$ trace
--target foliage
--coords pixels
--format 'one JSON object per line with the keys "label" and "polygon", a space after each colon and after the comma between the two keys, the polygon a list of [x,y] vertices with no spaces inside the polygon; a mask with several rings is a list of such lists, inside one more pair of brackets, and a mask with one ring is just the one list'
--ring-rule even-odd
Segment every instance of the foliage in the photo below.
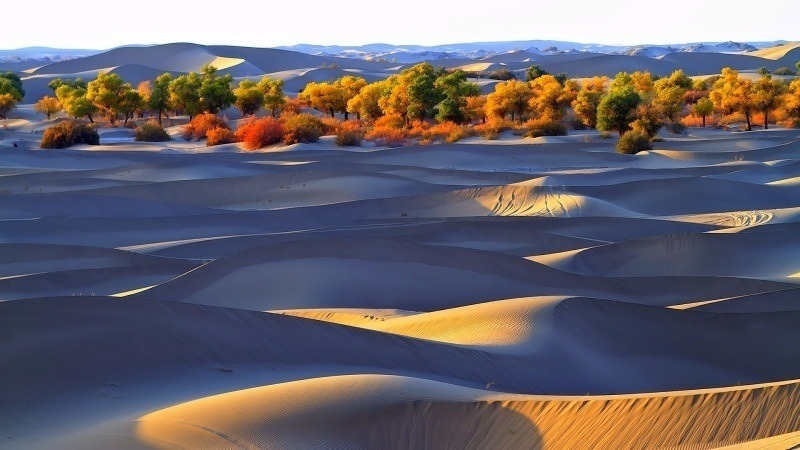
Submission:
{"label": "foliage", "polygon": [[440,77],[435,81],[435,85],[443,94],[444,98],[440,104],[437,119],[442,122],[447,121],[458,123],[463,123],[469,121],[469,112],[467,109],[467,100],[471,97],[476,97],[480,95],[480,90],[477,84],[468,81],[465,72],[457,70]]}
{"label": "foliage", "polygon": [[162,126],[155,121],[149,121],[137,127],[135,133],[135,141],[152,142],[162,142],[171,140],[170,135],[166,132]]}
{"label": "foliage", "polygon": [[497,70],[496,70],[487,74],[486,77],[490,79],[499,80],[503,81],[516,80],[516,75],[512,72],[506,68],[502,68]]}
{"label": "foliage", "polygon": [[522,129],[524,137],[534,138],[542,136],[563,136],[567,135],[567,130],[564,124],[559,121],[546,117],[541,117],[541,118],[529,120],[523,124]]}
{"label": "foliage", "polygon": [[549,75],[549,73],[541,68],[537,65],[531,65],[526,71],[526,81],[532,81],[540,77],[545,75]]}
{"label": "foliage", "polygon": [[330,115],[330,117],[335,117],[335,113],[346,110],[346,102],[342,91],[335,83],[323,82],[320,83],[312,82],[307,84],[303,91],[299,93],[298,98],[302,101],[308,104],[313,108]]}
{"label": "foliage", "polygon": [[125,83],[119,75],[111,73],[99,74],[96,79],[88,83],[86,93],[86,98],[91,101],[100,112],[105,115],[112,126],[117,122],[120,113],[125,112],[126,115],[134,109],[139,99],[138,93],[136,93],[130,83]]}
{"label": "foliage", "polygon": [[207,137],[206,146],[213,146],[232,143],[236,142],[236,138],[234,132],[229,129],[220,127],[215,127],[217,128],[213,128],[207,132]]}
{"label": "foliage", "polygon": [[364,138],[365,133],[364,132],[357,122],[344,122],[338,129],[336,132],[335,143],[339,146],[360,146]]}
{"label": "foliage", "polygon": [[381,117],[374,122],[374,127],[386,127],[390,128],[401,129],[405,127],[405,123],[403,119],[400,115],[396,114],[388,114]]}
{"label": "foliage", "polygon": [[271,112],[272,116],[276,117],[279,110],[283,109],[285,104],[287,103],[283,92],[284,81],[279,79],[274,79],[267,77],[263,77],[257,84],[259,90],[262,92],[264,100],[264,107]]}
{"label": "foliage", "polygon": [[356,114],[359,119],[374,120],[380,117],[383,113],[379,102],[387,89],[388,83],[384,81],[379,81],[365,86],[352,98],[347,103],[347,111]]}
{"label": "foliage", "polygon": [[2,93],[0,96],[0,118],[6,119],[9,112],[13,110],[16,105],[18,101],[12,94],[8,93]]}
{"label": "foliage", "polygon": [[360,77],[352,76],[348,75],[340,78],[333,83],[339,90],[344,102],[340,110],[344,115],[345,120],[349,120],[349,112],[348,103],[360,93],[363,88],[367,85],[366,80]]}
{"label": "foliage", "polygon": [[697,116],[702,118],[702,126],[705,127],[706,125],[706,117],[712,114],[714,110],[714,105],[713,101],[709,98],[703,97],[696,102],[692,107],[692,111],[693,115]]}
{"label": "foliage", "polygon": [[753,93],[753,83],[749,80],[740,77],[737,71],[726,67],[722,71],[722,77],[715,82],[710,93],[710,97],[716,109],[727,115],[733,113],[740,113],[743,115],[747,125],[746,130],[751,131],[752,115],[756,109],[756,105]]}
{"label": "foliage", "polygon": [[465,112],[468,120],[471,122],[476,120],[482,123],[486,123],[486,109],[487,97],[483,95],[477,95],[479,96],[467,97],[466,99]]}
{"label": "foliage", "polygon": [[40,146],[42,148],[55,149],[66,148],[78,144],[99,145],[99,136],[96,130],[91,126],[72,120],[67,120],[58,123],[45,130]]}
{"label": "foliage", "polygon": [[20,77],[15,73],[8,71],[4,72],[0,72],[0,94],[7,94],[18,95],[17,101],[22,101],[25,95],[25,91]]}
{"label": "foliage", "polygon": [[486,106],[488,116],[500,118],[504,118],[509,114],[512,121],[516,119],[521,121],[523,116],[528,111],[528,105],[532,95],[531,89],[528,83],[515,80],[502,82],[497,84],[494,91],[488,95]]}
{"label": "foliage", "polygon": [[652,145],[648,136],[643,132],[639,130],[632,130],[624,133],[617,144],[616,151],[623,154],[634,154],[652,149]]}
{"label": "foliage", "polygon": [[173,79],[170,73],[163,73],[156,78],[151,90],[148,102],[148,108],[152,111],[157,112],[157,120],[160,126],[162,123],[162,115],[169,117],[166,113],[167,110],[171,108],[170,97],[170,87]]}
{"label": "foliage", "polygon": [[61,103],[68,115],[76,118],[81,117],[87,117],[92,124],[93,122],[93,114],[96,114],[97,109],[93,102],[86,97],[87,89],[82,87],[72,87],[68,85],[63,85],[56,89],[56,97]]}
{"label": "foliage", "polygon": [[320,119],[310,114],[301,113],[301,114],[292,115],[286,118],[283,125],[285,130],[283,141],[286,145],[297,143],[308,143],[317,142],[323,134],[323,129],[324,125]]}
{"label": "foliage", "polygon": [[63,109],[61,105],[57,98],[47,95],[37,102],[33,104],[33,110],[40,114],[44,114],[47,118],[48,121],[52,115],[57,113]]}
{"label": "foliage", "polygon": [[565,108],[570,105],[572,101],[576,99],[578,91],[578,85],[573,82],[569,82],[562,85],[553,75],[545,74],[537,77],[529,83],[531,87],[531,97],[529,101],[529,108],[536,113],[536,116],[550,121],[558,121],[563,118]]}
{"label": "foliage", "polygon": [[69,79],[65,80],[61,78],[55,78],[48,83],[48,87],[55,93],[58,88],[65,85],[75,89],[81,88],[86,89],[88,84],[81,78]]}
{"label": "foliage", "polygon": [[637,108],[641,101],[640,97],[635,91],[633,85],[627,85],[613,89],[602,100],[598,106],[597,119],[597,129],[601,131],[616,131],[621,135],[629,129],[631,124],[636,118]]}
{"label": "foliage", "polygon": [[776,75],[780,75],[784,76],[793,75],[795,71],[793,71],[787,67],[781,67],[772,72]]}
{"label": "foliage", "polygon": [[216,128],[230,128],[225,121],[214,114],[209,113],[206,113],[195,116],[183,129],[183,136],[186,140],[197,139],[205,139],[209,130]]}
{"label": "foliage", "polygon": [[175,110],[187,115],[192,118],[203,111],[200,96],[200,91],[202,80],[199,74],[195,72],[191,72],[187,74],[179,76],[169,83],[169,90],[170,94],[169,103]]}
{"label": "foliage", "polygon": [[682,70],[675,70],[669,77],[661,78],[654,83],[654,87],[655,95],[653,99],[653,103],[670,123],[674,123],[678,121],[685,104],[685,95],[693,85],[692,80],[686,76]]}
{"label": "foliage", "polygon": [[401,147],[406,145],[408,140],[408,135],[405,129],[379,125],[376,124],[365,136],[368,139],[374,141],[376,145],[384,147]]}
{"label": "foliage", "polygon": [[753,104],[756,110],[760,111],[764,116],[764,129],[768,129],[769,117],[770,112],[778,108],[782,104],[783,95],[786,91],[786,85],[781,81],[773,78],[767,74],[759,79],[753,86]]}
{"label": "foliage", "polygon": [[201,69],[201,78],[199,91],[200,103],[202,111],[215,114],[231,106],[236,99],[231,87],[233,79],[229,73],[223,76],[217,75],[218,70],[216,67],[206,64]]}
{"label": "foliage", "polygon": [[571,105],[576,116],[584,124],[592,128],[596,128],[597,124],[597,112],[599,104],[606,93],[606,85],[608,81],[608,77],[594,77],[583,81],[582,87],[573,101]]}
{"label": "foliage", "polygon": [[239,126],[234,134],[234,139],[244,143],[243,145],[246,150],[254,150],[278,143],[283,139],[284,133],[284,128],[282,124],[278,119],[271,117],[265,117],[265,118],[246,120],[240,122]]}
{"label": "foliage", "polygon": [[250,80],[242,80],[234,91],[235,98],[234,106],[241,112],[243,117],[254,114],[264,105],[264,94],[258,87],[256,83]]}

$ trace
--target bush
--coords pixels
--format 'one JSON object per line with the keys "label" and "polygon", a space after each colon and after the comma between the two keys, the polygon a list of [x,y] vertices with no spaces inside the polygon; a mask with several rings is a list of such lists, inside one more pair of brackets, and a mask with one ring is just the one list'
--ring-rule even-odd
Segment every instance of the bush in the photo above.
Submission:
{"label": "bush", "polygon": [[99,145],[99,136],[95,128],[73,120],[67,120],[59,123],[45,130],[40,146],[42,148],[55,149],[66,148],[78,144]]}
{"label": "bush", "polygon": [[197,139],[205,139],[209,130],[216,128],[221,128],[230,129],[227,123],[216,115],[210,113],[206,113],[195,116],[183,129],[183,135],[186,140]]}
{"label": "bush", "polygon": [[[702,117],[691,114],[681,118],[680,122],[687,127],[702,127],[703,125]],[[706,117],[706,126],[710,127],[714,127],[718,125],[718,117],[714,115],[710,115]]]}
{"label": "bush", "polygon": [[171,140],[171,138],[164,128],[154,121],[149,121],[141,125],[135,131],[135,141],[152,142],[162,142]]}
{"label": "bush", "polygon": [[364,131],[357,122],[349,121],[342,124],[337,131],[335,141],[338,146],[360,146],[364,137]]}
{"label": "bush", "polygon": [[649,138],[647,134],[640,130],[633,130],[625,133],[621,136],[616,148],[617,153],[630,154],[635,154],[642,151],[651,150],[652,146]]}
{"label": "bush", "polygon": [[773,73],[776,75],[784,75],[782,76],[790,75],[794,75],[795,72],[787,67],[783,67],[776,69]]}
{"label": "bush", "polygon": [[671,134],[682,134],[686,133],[687,127],[687,126],[679,122],[672,122],[674,123],[670,123],[667,127]]}
{"label": "bush", "polygon": [[324,124],[320,119],[310,114],[301,114],[291,115],[285,119],[284,124],[285,133],[282,141],[287,145],[297,143],[308,143],[317,142],[323,134]]}
{"label": "bush", "polygon": [[206,146],[213,146],[217,145],[233,143],[237,141],[235,135],[231,130],[221,127],[217,127],[212,129],[207,132],[207,139]]}
{"label": "bush", "polygon": [[238,128],[234,134],[234,140],[243,142],[245,150],[254,150],[278,143],[283,139],[284,133],[284,128],[281,122],[277,119],[269,117],[258,119],[254,119],[246,121],[241,121]]}
{"label": "bush", "polygon": [[531,119],[526,122],[519,128],[522,132],[523,137],[534,138],[542,136],[563,136],[567,135],[567,129],[561,122],[547,119]]}
{"label": "bush", "polygon": [[408,135],[406,130],[387,126],[375,126],[366,134],[366,138],[374,141],[378,146],[393,147],[401,147],[407,145]]}
{"label": "bush", "polygon": [[383,116],[382,116],[375,120],[373,125],[376,127],[385,127],[399,129],[405,128],[405,121],[400,115],[394,114],[388,114]]}
{"label": "bush", "polygon": [[345,122],[342,121],[336,118],[326,117],[320,119],[322,123],[323,131],[323,135],[333,135],[337,134],[342,127]]}

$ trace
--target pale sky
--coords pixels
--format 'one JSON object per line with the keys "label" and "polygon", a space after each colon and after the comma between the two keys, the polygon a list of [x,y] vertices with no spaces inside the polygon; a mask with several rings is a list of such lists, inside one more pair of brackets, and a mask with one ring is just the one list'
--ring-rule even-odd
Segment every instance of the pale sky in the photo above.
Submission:
{"label": "pale sky", "polygon": [[108,0],[85,0],[69,3],[39,0],[5,1],[2,7],[5,18],[0,35],[0,48],[9,49],[32,46],[102,49],[128,44],[146,44],[185,42],[265,47],[303,43],[352,45],[369,43],[412,44],[428,45],[467,42],[545,39],[623,45],[735,40],[740,41],[800,40],[797,19],[800,15],[800,0],[723,0],[715,1],[693,0],[493,0],[469,1],[401,0],[386,1],[352,0],[221,0],[131,2]]}

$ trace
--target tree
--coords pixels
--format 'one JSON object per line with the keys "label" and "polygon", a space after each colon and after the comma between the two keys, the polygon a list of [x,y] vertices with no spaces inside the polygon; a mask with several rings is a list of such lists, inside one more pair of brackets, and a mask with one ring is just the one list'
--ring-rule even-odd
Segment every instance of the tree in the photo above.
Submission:
{"label": "tree", "polygon": [[151,91],[148,104],[149,110],[157,112],[157,119],[159,126],[162,126],[162,115],[166,116],[168,120],[172,123],[172,121],[167,114],[167,110],[171,108],[170,97],[170,87],[173,79],[170,73],[163,73],[156,78]]}
{"label": "tree", "polygon": [[510,80],[505,82],[501,82],[496,85],[494,92],[488,95],[486,107],[489,115],[502,118],[510,114],[513,121],[516,117],[521,121],[524,114],[527,112],[532,94],[530,86],[528,83],[515,80]]}
{"label": "tree", "polygon": [[241,113],[244,118],[248,115],[253,115],[264,105],[264,95],[255,82],[248,80],[242,80],[234,91],[233,91],[236,98],[234,105]]}
{"label": "tree", "polygon": [[129,83],[125,83],[119,75],[110,73],[100,74],[96,79],[88,83],[86,93],[86,98],[94,103],[97,108],[106,116],[112,126],[116,123],[117,119],[123,108],[128,111],[131,104],[135,99],[130,93],[135,92]]}
{"label": "tree", "polygon": [[136,90],[141,98],[141,102],[140,107],[137,111],[139,119],[144,117],[145,108],[149,110],[150,98],[152,94],[152,83],[150,80],[146,80],[139,83]]}
{"label": "tree", "polygon": [[597,129],[604,131],[617,131],[620,136],[630,129],[630,125],[636,118],[637,108],[641,101],[641,97],[635,91],[633,85],[628,85],[613,89],[603,98],[598,107],[597,118]]}
{"label": "tree", "polygon": [[654,83],[654,88],[655,94],[653,101],[656,107],[661,110],[666,118],[672,123],[676,123],[683,110],[685,103],[685,95],[693,84],[692,80],[686,76],[682,70],[675,70],[669,77],[661,78]]}
{"label": "tree", "polygon": [[362,88],[359,93],[347,102],[347,110],[351,113],[356,114],[359,119],[375,120],[381,116],[383,112],[380,105],[380,101],[389,84],[385,81],[379,81],[367,85]]}
{"label": "tree", "polygon": [[486,124],[486,111],[487,97],[483,95],[471,97],[466,98],[466,110],[467,118],[471,121],[479,120],[482,123]]}
{"label": "tree", "polygon": [[[22,81],[18,75],[9,71],[4,72],[0,73],[0,82],[11,86],[19,95],[18,101],[21,101],[25,95],[25,91],[23,88]],[[6,93],[13,94],[8,87],[2,89],[2,84],[0,84],[1,93]]]}
{"label": "tree", "polygon": [[344,100],[344,95],[341,88],[332,83],[326,82],[317,83],[312,82],[307,84],[303,91],[299,93],[298,98],[302,101],[307,103],[313,108],[335,117],[335,113],[346,109],[346,103]]}
{"label": "tree", "polygon": [[51,116],[57,113],[63,109],[61,104],[57,98],[49,96],[45,96],[33,105],[35,111],[45,115],[47,120],[50,120]]}
{"label": "tree", "polygon": [[73,88],[86,88],[87,84],[82,78],[78,78],[70,80],[65,80],[61,78],[55,78],[48,83],[48,87],[55,92],[60,86],[65,85],[69,86]]}
{"label": "tree", "polygon": [[201,70],[201,80],[199,92],[200,98],[200,104],[203,111],[216,114],[232,105],[236,98],[231,88],[231,84],[233,80],[232,76],[229,74],[222,76],[217,75],[217,68],[211,65],[205,64]]}
{"label": "tree", "polygon": [[428,117],[433,115],[435,106],[443,100],[441,91],[435,84],[436,77],[434,69],[429,63],[420,63],[408,69],[402,73],[400,78],[401,84],[405,86],[407,93],[408,101],[407,116],[409,119],[423,121]]}
{"label": "tree", "polygon": [[344,104],[340,111],[344,114],[344,120],[349,120],[349,111],[347,106],[348,102],[359,94],[359,93],[367,84],[364,78],[349,75],[340,78],[333,83],[340,91],[343,98]]}
{"label": "tree", "polygon": [[790,84],[786,92],[783,97],[783,107],[786,111],[788,116],[792,118],[796,121],[800,121],[800,79],[795,79]]}
{"label": "tree", "polygon": [[264,77],[259,82],[257,86],[262,92],[264,99],[264,107],[271,111],[272,116],[276,117],[278,110],[282,109],[286,102],[284,96],[283,89],[284,81],[279,79],[272,79],[268,77]]}
{"label": "tree", "polygon": [[795,65],[797,72],[798,75],[800,75],[800,61],[797,61]]}
{"label": "tree", "polygon": [[79,87],[73,87],[69,85],[63,85],[56,89],[56,96],[61,103],[68,115],[76,118],[83,117],[87,117],[91,123],[94,123],[93,116],[97,111],[97,109],[93,102],[87,98],[87,88]]}
{"label": "tree", "polygon": [[694,104],[692,108],[693,115],[702,117],[702,126],[705,127],[706,125],[706,117],[714,112],[714,104],[712,100],[707,97],[703,97]]}
{"label": "tree", "polygon": [[16,106],[17,102],[16,98],[12,94],[6,93],[2,93],[0,96],[0,118],[6,119],[9,112]]}
{"label": "tree", "polygon": [[169,84],[170,98],[170,104],[177,110],[187,115],[191,118],[198,114],[203,112],[200,96],[200,90],[202,81],[200,75],[194,71],[178,77]]}
{"label": "tree", "polygon": [[738,112],[742,113],[745,117],[748,131],[752,130],[751,122],[752,114],[756,107],[753,94],[753,83],[749,80],[739,77],[738,71],[726,67],[722,71],[722,77],[715,82],[713,88],[710,93],[710,97],[714,104],[715,108],[727,114]]}
{"label": "tree", "polygon": [[768,68],[766,67],[760,67],[758,70],[758,74],[763,77],[770,74],[770,72]]}
{"label": "tree", "polygon": [[531,65],[526,71],[526,81],[532,81],[540,77],[545,75],[549,75],[549,73],[541,68],[537,65]]}
{"label": "tree", "polygon": [[531,97],[529,101],[529,106],[539,117],[554,121],[560,121],[563,117],[565,108],[570,105],[577,95],[577,86],[573,84],[569,84],[564,86],[552,75],[546,74],[537,77],[530,82],[531,90]]}
{"label": "tree", "polygon": [[582,123],[592,128],[596,128],[597,124],[597,113],[598,107],[603,97],[606,93],[606,85],[608,81],[608,77],[594,77],[583,81],[582,87],[572,104],[575,114]]}
{"label": "tree", "polygon": [[119,112],[123,115],[124,121],[124,125],[127,125],[128,120],[132,119],[136,112],[141,110],[144,107],[145,103],[138,91],[131,89],[123,93],[119,101]]}
{"label": "tree", "polygon": [[786,86],[782,81],[774,79],[769,75],[764,75],[753,85],[753,100],[755,108],[764,114],[764,130],[768,129],[768,125],[769,113],[780,106],[782,100],[782,96],[786,90]]}
{"label": "tree", "polygon": [[476,97],[480,95],[480,90],[476,83],[468,82],[465,71],[457,70],[436,79],[435,85],[443,94],[444,98],[440,104],[437,119],[441,121],[451,121],[457,123],[463,123],[469,120],[469,116],[467,110],[467,99],[471,97]]}

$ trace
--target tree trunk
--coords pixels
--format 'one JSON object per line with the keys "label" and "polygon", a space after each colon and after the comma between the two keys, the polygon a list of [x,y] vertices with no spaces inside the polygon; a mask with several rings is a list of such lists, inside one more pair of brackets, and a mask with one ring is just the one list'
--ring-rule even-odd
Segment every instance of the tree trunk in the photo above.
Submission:
{"label": "tree trunk", "polygon": [[745,112],[746,124],[747,124],[746,131],[752,131],[751,123],[751,119],[750,114],[748,111],[746,114]]}
{"label": "tree trunk", "polygon": [[92,115],[89,115],[87,116],[91,124],[95,124],[94,123]]}
{"label": "tree trunk", "polygon": [[768,128],[768,109],[765,109],[764,112],[764,130],[767,130]]}
{"label": "tree trunk", "polygon": [[345,111],[344,114],[344,119],[346,122],[349,118],[349,114],[348,111]]}
{"label": "tree trunk", "polygon": [[159,111],[157,120],[159,125],[163,127],[162,120],[162,113],[163,112]]}
{"label": "tree trunk", "polygon": [[704,114],[702,117],[702,125],[704,129],[706,126],[706,117]]}
{"label": "tree trunk", "polygon": [[273,118],[277,117],[276,114],[276,109],[274,108],[272,108],[271,113]]}

